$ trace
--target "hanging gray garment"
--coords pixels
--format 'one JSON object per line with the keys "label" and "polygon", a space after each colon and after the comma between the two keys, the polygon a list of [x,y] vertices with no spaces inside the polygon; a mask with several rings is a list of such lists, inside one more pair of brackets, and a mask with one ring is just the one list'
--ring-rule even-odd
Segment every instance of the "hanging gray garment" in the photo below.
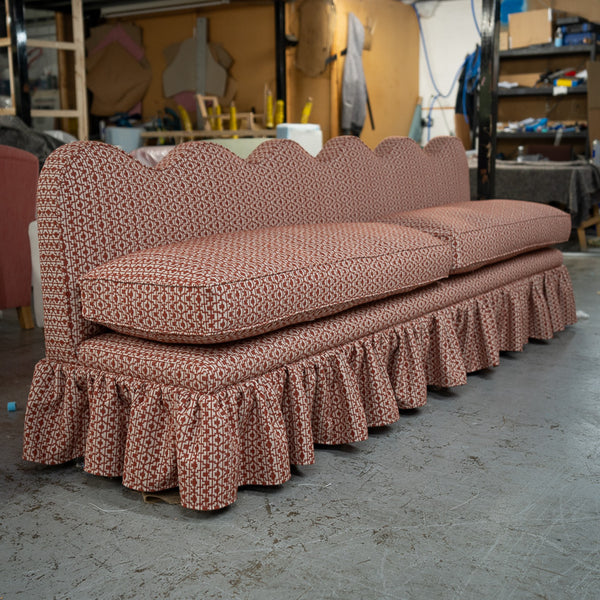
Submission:
{"label": "hanging gray garment", "polygon": [[359,20],[353,13],[349,13],[347,52],[344,63],[342,87],[342,101],[341,130],[343,134],[350,134],[359,136],[362,130],[366,116],[367,91],[365,77],[362,62],[362,54],[365,34],[363,26]]}

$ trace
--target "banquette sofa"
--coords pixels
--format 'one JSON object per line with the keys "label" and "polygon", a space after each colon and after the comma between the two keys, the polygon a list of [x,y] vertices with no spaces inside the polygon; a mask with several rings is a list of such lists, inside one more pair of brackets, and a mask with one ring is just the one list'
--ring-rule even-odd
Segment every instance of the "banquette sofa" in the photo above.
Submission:
{"label": "banquette sofa", "polygon": [[572,286],[560,252],[550,247],[569,238],[570,216],[544,204],[504,200],[470,201],[467,161],[461,143],[453,137],[434,138],[423,150],[409,138],[388,138],[373,151],[355,137],[332,138],[315,158],[291,140],[268,140],[244,160],[220,146],[202,142],[181,143],[152,169],[114,147],[96,142],[75,142],[59,148],[48,158],[40,176],[37,203],[44,311],[46,355],[36,366],[26,411],[24,459],[52,465],[84,456],[84,470],[97,475],[122,478],[123,486],[147,492],[179,487],[182,506],[208,511],[234,503],[240,485],[278,485],[290,478],[290,466],[315,462],[314,444],[342,444],[366,439],[370,427],[394,423],[402,412],[425,404],[428,385],[447,387],[465,384],[467,373],[498,364],[500,350],[520,351],[529,338],[547,339],[576,320]]}

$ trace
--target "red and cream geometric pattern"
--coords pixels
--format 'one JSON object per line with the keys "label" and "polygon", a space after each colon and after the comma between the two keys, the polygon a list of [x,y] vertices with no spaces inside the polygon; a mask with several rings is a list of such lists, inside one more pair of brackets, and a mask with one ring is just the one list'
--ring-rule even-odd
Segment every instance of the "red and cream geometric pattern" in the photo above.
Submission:
{"label": "red and cream geometric pattern", "polygon": [[[468,169],[462,144],[454,138],[437,138],[421,149],[409,139],[387,139],[373,152],[356,138],[332,139],[315,159],[287,139],[264,143],[245,161],[219,146],[197,142],[181,144],[157,168],[147,168],[114,147],[93,142],[78,142],[61,147],[47,159],[38,187],[38,218],[45,316],[46,358],[36,365],[25,418],[24,459],[53,465],[83,456],[87,472],[108,476],[122,476],[124,485],[139,490],[154,491],[179,485],[183,506],[200,510],[215,509],[235,502],[238,487],[247,484],[279,484],[290,478],[290,465],[314,462],[314,443],[337,444],[365,439],[370,426],[388,424],[400,418],[399,409],[421,406],[426,400],[427,385],[452,386],[465,383],[467,372],[498,364],[500,350],[520,350],[530,337],[546,339],[576,320],[572,288],[559,251],[543,249],[326,316],[236,341],[209,345],[167,344],[116,333],[83,318],[79,281],[93,269],[136,252],[219,234],[223,240],[259,239],[267,228],[295,231],[359,233],[361,247],[364,232],[401,231],[395,225],[375,224],[388,214],[469,200]],[[294,260],[311,264],[320,251],[331,258],[348,240],[336,237],[336,248],[318,245],[307,263],[302,252],[271,256],[271,265]],[[258,256],[243,264],[234,256],[228,266],[231,271],[266,268]],[[433,241],[425,252],[424,282],[432,273]],[[402,280],[415,270],[408,262],[396,264]],[[431,239],[416,233],[389,244]],[[447,271],[451,260],[447,249],[437,257]],[[361,280],[360,286],[377,284],[380,273]],[[344,289],[345,281],[338,271],[334,280]],[[363,222],[338,228],[323,224]]]}
{"label": "red and cream geometric pattern", "polygon": [[170,343],[211,343],[229,341],[264,333],[287,325],[317,319],[383,297],[411,290],[447,276],[451,266],[450,247],[445,242],[417,230],[384,223],[334,223],[275,227],[213,235],[132,253],[113,260],[90,271],[80,281],[83,317],[125,334]]}
{"label": "red and cream geometric pattern", "polygon": [[[161,385],[186,387],[209,395],[225,387],[257,377],[285,365],[298,362],[309,356],[318,355],[365,337],[374,332],[396,327],[400,324],[422,318],[433,310],[462,305],[472,299],[546,271],[562,268],[562,254],[556,250],[541,250],[467,274],[440,281],[427,287],[358,307],[330,317],[287,327],[270,333],[233,343],[200,346],[164,344],[107,332],[87,340],[78,348],[78,361],[89,368],[141,379],[151,379]],[[528,338],[516,326],[519,320],[513,318],[516,338],[512,341],[504,340],[504,349],[519,351]],[[547,326],[539,333],[545,338],[561,328],[560,323],[570,320],[571,311],[558,318],[556,325]],[[557,313],[561,306],[553,306],[551,313]],[[568,287],[559,295],[568,297]],[[413,399],[402,399],[402,403],[412,403]]]}
{"label": "red and cream geometric pattern", "polygon": [[[179,485],[183,506],[199,510],[212,510],[235,502],[238,486],[249,484],[266,485],[280,484],[290,478],[290,464],[314,463],[314,443],[337,444],[365,440],[369,427],[392,423],[400,417],[398,409],[421,407],[426,401],[427,385],[450,387],[466,383],[466,373],[498,364],[500,350],[521,350],[529,338],[547,339],[576,319],[569,274],[562,265],[506,283],[500,282],[511,277],[506,263],[434,284],[427,289],[447,287],[437,293],[451,302],[486,280],[492,290],[427,313],[415,290],[408,314],[419,315],[390,326],[394,305],[402,304],[398,297],[383,300],[305,325],[298,325],[231,345],[231,354],[222,346],[167,345],[109,333],[82,344],[80,364],[43,360],[37,365],[27,410],[24,458],[52,465],[85,455],[85,471],[106,476],[122,476],[124,486],[149,492]],[[561,260],[557,251],[545,250],[513,259],[519,262],[512,275]],[[355,332],[353,328],[367,313],[373,320]],[[185,375],[178,386],[165,382]],[[458,293],[449,284],[459,281]],[[337,331],[337,339],[327,337]]]}
{"label": "red and cream geometric pattern", "polygon": [[297,224],[344,222],[372,222],[389,213],[469,199],[468,167],[465,152],[459,139],[447,137],[433,139],[423,150],[410,138],[389,138],[372,151],[354,136],[331,139],[315,159],[292,140],[270,140],[260,145],[248,159],[241,159],[222,146],[204,142],[189,142],[178,146],[155,168],[146,167],[115,147],[97,142],[77,142],[60,147],[47,159],[38,186],[38,225],[45,315],[46,351],[48,358],[74,361],[78,344],[105,328],[82,318],[78,280],[95,267],[132,252],[213,234]]}
{"label": "red and cream geometric pattern", "polygon": [[453,252],[453,265],[452,269],[454,273],[472,270],[486,264],[490,264],[527,251],[567,241],[571,230],[571,220],[568,214],[548,205],[525,201],[505,200],[486,200],[484,201],[456,203],[452,205],[426,208],[388,215],[382,220],[418,229],[451,243]]}

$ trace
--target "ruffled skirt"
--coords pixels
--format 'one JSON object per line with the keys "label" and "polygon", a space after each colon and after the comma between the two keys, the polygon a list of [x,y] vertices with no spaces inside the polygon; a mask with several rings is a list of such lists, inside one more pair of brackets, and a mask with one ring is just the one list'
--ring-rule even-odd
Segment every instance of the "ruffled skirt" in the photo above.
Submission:
{"label": "ruffled skirt", "polygon": [[498,364],[500,350],[520,351],[529,338],[546,339],[576,320],[571,281],[557,251],[544,250],[466,275],[457,276],[402,296],[389,298],[324,319],[239,342],[209,346],[168,345],[107,333],[86,340],[79,349],[78,363],[43,360],[36,366],[27,408],[24,443],[24,459],[52,465],[85,456],[85,471],[104,476],[121,476],[124,486],[141,491],[156,491],[179,486],[182,505],[197,510],[213,510],[235,502],[239,485],[278,485],[290,478],[290,466],[314,463],[314,444],[343,444],[367,439],[369,427],[390,424],[400,419],[400,410],[424,405],[429,385],[449,387],[465,384],[467,373]]}

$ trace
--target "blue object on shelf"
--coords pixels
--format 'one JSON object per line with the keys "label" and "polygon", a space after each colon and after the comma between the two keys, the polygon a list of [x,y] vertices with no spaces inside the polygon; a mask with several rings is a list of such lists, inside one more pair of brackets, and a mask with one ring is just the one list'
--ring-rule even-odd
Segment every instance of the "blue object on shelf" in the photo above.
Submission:
{"label": "blue object on shelf", "polygon": [[8,402],[7,404],[7,408],[8,412],[15,412],[16,410],[16,402],[12,401],[14,402]]}
{"label": "blue object on shelf", "polygon": [[508,14],[522,12],[526,10],[525,4],[525,0],[501,0],[500,13],[500,20],[503,25],[508,25]]}
{"label": "blue object on shelf", "polygon": [[581,32],[579,33],[563,33],[563,45],[566,46],[573,45],[590,44],[592,40],[592,34],[588,32]]}

